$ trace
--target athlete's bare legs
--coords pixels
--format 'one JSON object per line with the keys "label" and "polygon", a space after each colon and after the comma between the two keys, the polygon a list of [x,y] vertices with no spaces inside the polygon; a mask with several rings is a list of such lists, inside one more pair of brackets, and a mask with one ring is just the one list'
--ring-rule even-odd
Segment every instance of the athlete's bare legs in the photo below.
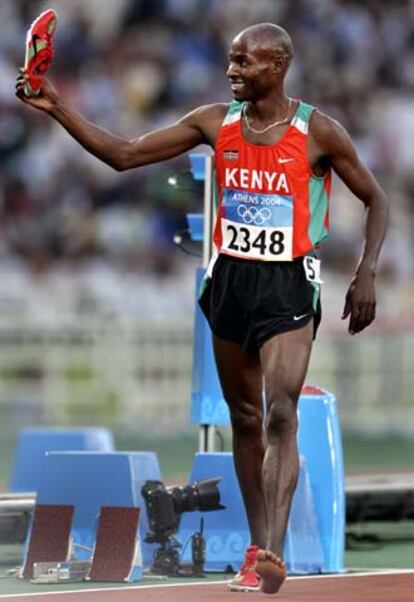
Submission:
{"label": "athlete's bare legs", "polygon": [[[259,545],[256,569],[261,578],[261,590],[267,593],[276,593],[287,575],[283,561],[283,548],[291,503],[298,479],[299,463],[297,444],[297,404],[309,363],[313,333],[313,321],[302,328],[278,335],[272,338],[263,345],[258,356],[247,354],[239,345],[214,337],[214,348],[217,365],[224,396],[229,405],[233,431],[233,449],[235,466],[244,502],[253,544]],[[262,406],[263,374],[264,376],[267,411],[264,433],[266,437],[263,446]]]}
{"label": "athlete's bare legs", "polygon": [[263,381],[261,371],[259,355],[248,354],[238,345],[214,336],[213,340],[215,356],[223,394],[229,406],[233,436],[233,453],[235,468],[245,506],[251,537],[251,543],[257,545],[262,548],[266,546],[268,533],[265,501],[262,480],[262,467],[264,455],[263,434]]}
{"label": "athlete's bare legs", "polygon": [[268,533],[265,550],[258,552],[256,569],[261,577],[261,590],[270,593],[276,593],[287,576],[283,561],[284,542],[292,499],[297,483],[299,471],[299,457],[297,443],[297,404],[309,364],[313,335],[313,320],[300,329],[278,335],[267,341],[260,350],[261,366],[264,374],[267,411],[265,428],[266,438],[266,449],[263,465],[262,477],[268,517]]}

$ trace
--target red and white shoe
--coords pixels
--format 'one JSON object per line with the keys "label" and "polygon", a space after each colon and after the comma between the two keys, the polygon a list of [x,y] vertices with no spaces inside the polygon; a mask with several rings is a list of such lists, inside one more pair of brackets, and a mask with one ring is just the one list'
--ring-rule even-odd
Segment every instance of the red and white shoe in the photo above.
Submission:
{"label": "red and white shoe", "polygon": [[53,36],[55,32],[57,23],[57,13],[53,10],[49,9],[39,15],[32,24],[27,33],[26,40],[26,50],[24,67],[28,77],[24,89],[26,96],[35,96],[39,93],[45,73],[49,68],[53,60]]}
{"label": "red and white shoe", "polygon": [[260,592],[260,581],[255,569],[256,561],[256,557],[259,547],[255,545],[251,545],[246,549],[244,561],[239,571],[235,576],[228,584],[228,588],[230,591],[241,592]]}

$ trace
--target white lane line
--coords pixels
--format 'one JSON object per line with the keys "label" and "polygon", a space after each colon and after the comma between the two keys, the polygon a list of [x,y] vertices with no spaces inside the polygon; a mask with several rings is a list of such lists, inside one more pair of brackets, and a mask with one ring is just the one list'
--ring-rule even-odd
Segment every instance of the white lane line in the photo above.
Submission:
{"label": "white lane line", "polygon": [[84,589],[63,590],[30,593],[12,594],[6,594],[0,595],[0,599],[10,599],[18,597],[41,596],[57,595],[76,594],[92,592],[102,592],[104,593],[109,591],[138,590],[173,587],[194,586],[226,584],[227,580],[221,580],[219,581],[213,581],[189,583],[171,583],[165,584],[143,585],[116,587],[107,587]]}
{"label": "white lane line", "polygon": [[315,575],[305,575],[288,577],[288,581],[294,580],[311,579],[344,578],[361,577],[378,576],[410,574],[414,574],[414,569],[395,569],[391,568],[387,569],[358,569],[357,572],[352,571],[352,572],[335,573]]}
{"label": "white lane line", "polygon": [[[190,587],[214,585],[225,585],[227,580],[220,580],[218,581],[213,581],[189,583],[170,583],[164,584],[144,585],[117,587],[106,587],[86,589],[62,590],[42,592],[13,594],[0,594],[0,599],[11,599],[20,597],[60,595],[78,594],[102,592],[104,594],[111,591],[136,590],[154,589],[159,588]],[[289,576],[287,581],[322,579],[329,579],[363,577],[387,576],[395,575],[414,574],[414,569],[391,569],[373,569],[369,571],[364,568],[364,572],[338,573],[315,575]]]}

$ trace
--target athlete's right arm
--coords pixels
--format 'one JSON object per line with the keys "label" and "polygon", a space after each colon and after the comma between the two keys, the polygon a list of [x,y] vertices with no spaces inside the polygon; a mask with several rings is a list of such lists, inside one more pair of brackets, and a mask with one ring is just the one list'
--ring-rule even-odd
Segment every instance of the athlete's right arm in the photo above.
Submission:
{"label": "athlete's right arm", "polygon": [[88,121],[64,103],[51,83],[45,80],[38,96],[34,97],[25,97],[24,90],[25,75],[22,71],[16,82],[16,96],[25,103],[49,114],[65,128],[71,136],[79,142],[85,149],[116,170],[120,171],[172,158],[185,152],[202,143],[213,145],[215,136],[221,124],[224,113],[223,105],[211,105],[200,107],[187,115],[170,127],[151,132],[130,140],[115,136]]}

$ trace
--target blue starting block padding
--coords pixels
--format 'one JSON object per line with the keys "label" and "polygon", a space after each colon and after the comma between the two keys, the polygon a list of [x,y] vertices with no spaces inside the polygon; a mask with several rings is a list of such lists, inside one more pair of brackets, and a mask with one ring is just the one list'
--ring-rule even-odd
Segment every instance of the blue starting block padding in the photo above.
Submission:
{"label": "blue starting block padding", "polygon": [[37,492],[44,466],[46,452],[53,451],[99,451],[110,452],[114,450],[114,442],[112,432],[106,428],[94,427],[85,428],[29,428],[21,431],[18,440],[15,458],[11,474],[9,492]]}
{"label": "blue starting block padding", "polygon": [[[251,544],[247,520],[240,491],[234,469],[232,453],[200,453],[196,455],[191,476],[191,482],[220,475],[222,479],[219,485],[221,503],[226,506],[225,510],[201,513],[197,512],[184,514],[182,518],[178,537],[183,545],[200,526],[201,517],[204,517],[204,535],[206,539],[206,562],[205,567],[207,571],[224,571],[229,567],[237,571],[243,559],[246,547]],[[292,506],[286,539],[285,554],[285,561],[290,572],[312,573],[320,572],[323,561],[323,554],[320,542],[312,496],[305,459],[301,456],[299,479]],[[188,550],[183,559],[187,562],[191,560],[191,554]]]}
{"label": "blue starting block padding", "polygon": [[[311,573],[320,572],[337,572],[343,569],[345,518],[345,503],[342,449],[336,404],[334,395],[314,387],[305,387],[299,402],[299,417],[300,421],[298,438],[301,461],[300,479],[292,505],[285,550],[285,557],[289,572]],[[228,564],[237,569],[243,558],[244,548],[250,543],[244,509],[233,465],[232,454],[218,453],[201,453],[196,455],[190,481],[221,476],[222,480],[220,487],[223,503],[228,509],[204,514],[207,538],[207,570],[224,570]],[[198,513],[183,515],[179,536],[184,541],[188,535],[199,530],[200,520]]]}
{"label": "blue starting block padding", "polygon": [[67,504],[75,506],[74,516],[71,536],[74,544],[73,551],[76,559],[90,559],[95,541],[98,517],[102,506],[137,507],[141,509],[139,525],[139,533],[144,565],[151,566],[153,559],[154,546],[143,542],[148,529],[148,520],[144,501],[141,495],[141,487],[146,480],[160,480],[161,476],[157,456],[154,452],[124,452],[104,453],[82,452],[51,452],[46,454],[45,466],[38,493],[37,502],[41,504]]}
{"label": "blue starting block padding", "polygon": [[178,535],[178,539],[186,548],[183,561],[187,562],[191,561],[191,545],[185,545],[191,535],[200,530],[201,518],[204,518],[204,535],[206,539],[206,558],[205,569],[212,571],[224,571],[228,566],[237,569],[244,555],[245,548],[250,544],[248,528],[241,494],[235,473],[232,453],[212,453],[196,453],[189,481],[191,484],[198,480],[221,477],[219,485],[220,497],[220,502],[227,509],[208,512],[194,512],[182,514]]}

